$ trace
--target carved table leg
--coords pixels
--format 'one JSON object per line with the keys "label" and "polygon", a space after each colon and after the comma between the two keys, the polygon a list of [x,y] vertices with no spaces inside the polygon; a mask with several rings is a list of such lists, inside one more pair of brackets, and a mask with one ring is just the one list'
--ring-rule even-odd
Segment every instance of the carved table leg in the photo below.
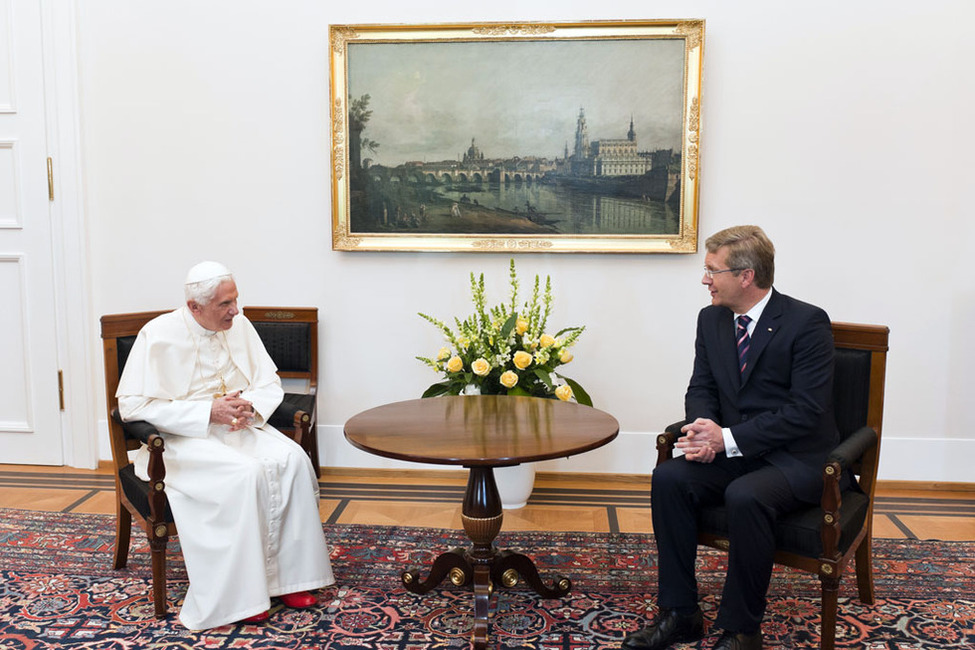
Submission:
{"label": "carved table leg", "polygon": [[400,575],[405,588],[409,591],[419,594],[425,594],[441,583],[445,577],[449,576],[451,583],[457,586],[462,586],[468,584],[473,576],[473,569],[466,557],[466,549],[456,547],[442,554],[434,561],[427,579],[421,582],[419,572],[413,569],[405,571]]}
{"label": "carved table leg", "polygon": [[455,586],[463,586],[473,582],[475,619],[472,634],[472,643],[475,650],[486,650],[488,642],[488,617],[490,599],[496,585],[511,587],[519,583],[519,576],[538,593],[547,598],[562,597],[570,591],[571,583],[568,578],[559,575],[551,588],[543,583],[533,562],[528,556],[508,551],[498,551],[493,543],[502,526],[503,512],[492,468],[476,466],[471,468],[462,510],[462,520],[466,534],[473,544],[470,549],[454,548],[440,555],[434,562],[426,580],[420,581],[419,571],[413,569],[402,572],[403,585],[410,591],[419,594],[427,593],[448,577]]}
{"label": "carved table leg", "polygon": [[494,586],[491,580],[492,572],[491,568],[497,554],[497,549],[493,546],[493,542],[501,528],[503,515],[500,499],[491,467],[471,467],[462,512],[462,519],[465,531],[474,544],[466,556],[474,568],[475,617],[472,639],[475,650],[481,650],[487,647],[488,629],[488,612],[490,599]]}
{"label": "carved table leg", "polygon": [[501,551],[495,561],[492,568],[492,578],[505,587],[514,587],[518,582],[519,575],[537,593],[547,598],[559,598],[566,595],[571,590],[571,581],[566,576],[558,576],[551,587],[544,584],[533,561],[528,556],[510,551]]}
{"label": "carved table leg", "polygon": [[475,615],[472,633],[472,643],[475,650],[486,650],[488,637],[488,624],[490,599],[493,589],[490,577],[490,567],[486,565],[477,565],[474,570],[474,602]]}

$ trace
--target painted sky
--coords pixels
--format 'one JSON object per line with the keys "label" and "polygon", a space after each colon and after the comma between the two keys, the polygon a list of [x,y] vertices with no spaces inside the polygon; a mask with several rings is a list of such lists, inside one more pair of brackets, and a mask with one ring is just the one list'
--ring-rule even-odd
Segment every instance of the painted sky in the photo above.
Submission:
{"label": "painted sky", "polygon": [[562,156],[567,143],[571,154],[579,109],[584,109],[591,140],[625,138],[632,114],[640,151],[680,147],[684,52],[684,39],[639,39],[633,40],[563,41],[518,41],[455,43],[348,43],[348,97],[371,96],[369,108],[374,112],[362,135],[381,144],[376,153],[362,152],[375,163],[393,166],[409,161],[457,160],[470,145],[472,137],[486,157],[540,156],[553,158]]}

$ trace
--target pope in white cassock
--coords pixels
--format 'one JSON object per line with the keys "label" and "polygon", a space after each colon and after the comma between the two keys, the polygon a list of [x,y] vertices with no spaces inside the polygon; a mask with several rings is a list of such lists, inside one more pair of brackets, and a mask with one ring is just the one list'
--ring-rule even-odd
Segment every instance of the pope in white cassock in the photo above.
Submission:
{"label": "pope in white cassock", "polygon": [[[239,621],[258,622],[268,619],[271,597],[278,597],[287,607],[310,607],[318,601],[310,591],[335,583],[320,520],[318,483],[311,462],[299,445],[265,423],[284,397],[275,367],[251,323],[238,315],[236,285],[228,269],[216,262],[204,262],[190,269],[185,285],[186,306],[149,321],[140,332],[125,365],[117,393],[120,413],[124,421],[144,420],[154,425],[166,439],[166,490],[177,527],[190,585],[178,617],[188,629],[201,630]],[[143,448],[135,459],[136,474],[146,480],[148,452]]]}

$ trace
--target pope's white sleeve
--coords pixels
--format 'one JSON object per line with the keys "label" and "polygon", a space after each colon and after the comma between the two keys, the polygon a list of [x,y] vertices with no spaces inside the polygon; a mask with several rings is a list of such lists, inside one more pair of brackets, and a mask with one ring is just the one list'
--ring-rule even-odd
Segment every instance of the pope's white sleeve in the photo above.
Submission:
{"label": "pope's white sleeve", "polygon": [[118,401],[120,415],[124,421],[145,420],[161,431],[182,436],[203,438],[207,435],[212,404],[209,400],[171,400],[157,399],[140,396],[119,396]]}
{"label": "pope's white sleeve", "polygon": [[277,370],[264,345],[250,322],[245,319],[240,322],[241,328],[240,334],[243,340],[243,347],[246,351],[246,362],[250,367],[250,372],[245,372],[250,378],[250,382],[246,389],[241,393],[241,397],[251,402],[255,410],[254,426],[262,427],[282,402],[284,393],[280,378],[275,370]]}
{"label": "pope's white sleeve", "polygon": [[241,393],[241,397],[253,403],[255,414],[254,426],[260,427],[264,425],[267,420],[282,401],[284,393],[280,380],[272,371],[271,376],[265,375],[265,380],[263,384],[249,386],[246,390]]}

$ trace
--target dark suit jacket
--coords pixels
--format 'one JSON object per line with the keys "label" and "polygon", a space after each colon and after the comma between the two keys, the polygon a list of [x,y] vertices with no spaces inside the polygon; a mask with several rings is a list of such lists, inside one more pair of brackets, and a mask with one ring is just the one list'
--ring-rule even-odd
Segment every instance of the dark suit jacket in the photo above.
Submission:
{"label": "dark suit jacket", "polygon": [[761,456],[784,472],[797,497],[814,503],[820,498],[822,486],[822,467],[828,453],[839,441],[832,404],[833,358],[834,350],[830,319],[824,310],[773,291],[751,338],[747,367],[743,376],[739,374],[733,312],[726,307],[708,306],[701,311],[698,319],[694,370],[685,398],[685,410],[687,419],[710,418],[722,427],[729,427],[742,453],[747,457]]}

